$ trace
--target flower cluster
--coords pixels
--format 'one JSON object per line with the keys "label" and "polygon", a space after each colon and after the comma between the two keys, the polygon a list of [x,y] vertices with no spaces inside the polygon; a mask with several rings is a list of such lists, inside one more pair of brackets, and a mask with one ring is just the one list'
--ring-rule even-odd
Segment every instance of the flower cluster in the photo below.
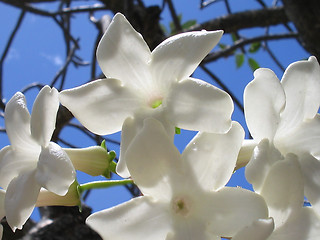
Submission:
{"label": "flower cluster", "polygon": [[[58,93],[56,89],[45,86],[37,96],[30,116],[24,95],[18,91],[6,105],[5,114],[6,129],[11,145],[3,148],[0,153],[0,217],[6,216],[8,223],[13,230],[22,228],[35,206],[61,205],[72,206],[81,204],[81,194],[83,190],[100,183],[78,185],[76,177],[76,169],[94,176],[101,175],[108,177],[111,171],[128,180],[119,184],[130,182],[136,184],[142,195],[120,205],[95,213],[88,217],[87,223],[105,239],[200,240],[217,240],[223,237],[235,240],[316,240],[320,234],[320,124],[318,111],[320,104],[320,67],[315,57],[294,63],[287,68],[281,82],[270,69],[259,69],[255,71],[253,81],[248,84],[244,93],[245,117],[253,139],[244,140],[244,131],[240,124],[231,120],[233,105],[231,97],[225,92],[201,80],[190,77],[202,60],[220,40],[223,31],[200,31],[184,33],[168,38],[151,52],[140,34],[136,32],[122,14],[116,14],[101,40],[97,50],[97,59],[106,78],[93,81],[84,85]],[[103,145],[81,149],[65,149],[52,142],[59,102],[68,108],[84,127],[95,134],[106,135],[122,130],[119,162],[114,162],[114,152],[108,152]],[[181,154],[174,144],[175,128],[199,131]],[[236,168],[244,167],[247,180],[252,184],[254,191],[226,185]],[[110,180],[102,184],[118,184]],[[310,202],[310,206],[304,206],[305,199]]]}

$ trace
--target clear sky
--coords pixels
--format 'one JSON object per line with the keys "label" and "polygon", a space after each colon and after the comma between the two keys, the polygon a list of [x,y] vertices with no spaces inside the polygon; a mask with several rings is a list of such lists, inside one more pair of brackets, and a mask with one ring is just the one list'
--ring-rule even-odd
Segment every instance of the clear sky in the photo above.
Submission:
{"label": "clear sky", "polygon": [[[4,84],[4,96],[8,101],[15,92],[22,90],[26,85],[36,82],[47,84],[51,82],[57,72],[63,64],[65,59],[65,53],[63,35],[52,19],[27,13],[13,43],[12,47],[5,61],[3,74]],[[247,63],[237,70],[234,57],[230,57],[207,65],[232,91],[238,99],[242,101],[243,90],[247,83],[254,78],[252,72]],[[226,9],[222,1],[213,4],[202,10],[199,9],[199,0],[191,0],[189,1],[173,1],[178,14],[182,14],[182,22],[194,19],[199,23],[206,21],[214,17],[218,17],[226,14]],[[88,21],[88,14],[82,13],[76,15],[72,20],[72,32],[75,37],[80,39],[81,50],[77,54],[84,60],[90,62],[93,45],[97,34],[95,26]],[[127,200],[131,198],[123,186],[104,190],[93,190],[89,196],[86,203],[96,211],[101,210]],[[310,56],[293,40],[269,42],[271,47],[285,67],[292,62],[306,58]],[[21,11],[0,2],[0,30],[1,34],[0,41],[0,50],[1,54]],[[77,68],[73,66],[69,70],[65,88],[76,87],[90,80],[90,66]],[[264,51],[260,50],[255,54],[248,54],[245,58],[252,57],[263,67],[272,68],[281,79],[282,72]],[[229,0],[233,12],[255,9],[261,7],[253,0]],[[79,147],[86,147],[93,144],[84,136],[73,130],[69,129],[62,134]],[[184,131],[177,137],[175,142],[180,152],[195,134]],[[250,187],[246,182],[243,176],[243,170],[239,170],[228,184],[232,186]],[[264,34],[265,29],[258,28],[240,31],[240,33],[248,37]],[[246,130],[243,114],[236,106],[233,119],[239,121]],[[168,28],[171,18],[167,6],[162,15],[162,23]],[[37,92],[35,89],[26,93],[27,99],[30,109]],[[197,70],[193,76],[211,82],[210,78],[201,70]],[[102,178],[92,178],[80,172],[78,176],[81,183]],[[0,148],[9,144],[6,134],[0,134]],[[231,44],[231,35],[226,35],[221,38],[221,43]],[[38,4],[37,7],[44,8],[50,7],[55,10],[55,4]],[[274,33],[281,32],[283,27],[271,27],[270,31]],[[109,148],[118,151],[118,146],[107,143]],[[112,135],[112,139],[120,140],[120,133]],[[110,13],[101,11],[95,15],[98,19],[101,15]],[[155,1],[149,0],[148,4],[158,4],[163,1]],[[92,4],[87,1],[78,1],[77,4]],[[4,125],[2,117],[0,119],[0,126]],[[269,6],[273,1],[265,1]]]}

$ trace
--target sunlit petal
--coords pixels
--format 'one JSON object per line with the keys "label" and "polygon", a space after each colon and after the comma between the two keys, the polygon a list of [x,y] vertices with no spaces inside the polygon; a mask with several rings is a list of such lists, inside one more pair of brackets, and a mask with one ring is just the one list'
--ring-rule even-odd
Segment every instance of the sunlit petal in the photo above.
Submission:
{"label": "sunlit petal", "polygon": [[307,153],[306,153],[299,156],[300,163],[302,170],[304,178],[304,191],[305,195],[315,210],[319,215],[320,217],[320,165],[320,161],[311,155]]}
{"label": "sunlit petal", "polygon": [[151,57],[151,53],[146,43],[140,34],[134,30],[134,29],[122,14],[116,14],[113,19],[104,35],[100,41],[97,50],[97,56],[98,62],[105,76],[118,79],[124,84],[132,89],[141,93],[147,93],[148,89],[152,88],[151,76],[149,70],[148,63]]}
{"label": "sunlit petal", "polygon": [[142,130],[143,126],[144,119],[152,117],[160,122],[164,127],[169,137],[173,139],[175,131],[175,127],[167,119],[162,107],[159,107],[155,109],[146,108],[142,108],[137,111],[136,112],[133,117],[130,117],[125,120],[122,128],[121,137],[120,156],[119,161],[117,165],[117,173],[124,178],[130,177],[130,173],[127,169],[125,157],[126,152],[128,147],[136,135]]}
{"label": "sunlit petal", "polygon": [[250,225],[245,227],[238,232],[233,238],[232,236],[232,240],[267,240],[270,235],[273,231],[274,227],[274,222],[272,218],[268,218],[270,219],[259,219],[255,221]]}
{"label": "sunlit petal", "polygon": [[190,142],[182,154],[182,158],[186,161],[193,167],[195,174],[200,186],[202,186],[206,191],[216,190],[225,186],[229,180],[234,170],[239,150],[245,133],[239,123],[233,122],[231,129],[225,134],[203,133],[198,133],[194,139]]}
{"label": "sunlit petal", "polygon": [[35,171],[28,171],[21,174],[16,178],[11,181],[7,189],[5,197],[5,209],[7,221],[14,232],[17,228],[21,229],[24,224],[30,216],[35,206],[36,201],[41,187],[38,184],[35,179]]}
{"label": "sunlit petal", "polygon": [[280,122],[280,114],[283,109],[285,105],[285,96],[284,91],[277,77],[274,72],[269,69],[265,69],[261,68],[254,72],[254,80],[249,83],[245,89],[244,94],[244,104],[246,121],[251,134],[253,138],[257,141],[259,141],[265,138],[272,140],[275,134],[277,129]]}
{"label": "sunlit petal", "polygon": [[312,208],[304,207],[299,211],[292,215],[286,223],[279,228],[275,230],[273,234],[267,240],[300,240],[304,239],[311,240],[318,240],[320,235],[320,220],[319,216],[314,212]]}
{"label": "sunlit petal", "polygon": [[33,105],[31,117],[31,133],[33,138],[37,141],[40,146],[46,147],[49,143],[51,139],[53,132],[55,129],[57,112],[59,107],[58,91],[54,88],[51,89],[49,86],[46,86],[41,89]]}
{"label": "sunlit petal", "polygon": [[168,89],[173,82],[183,80],[190,76],[198,66],[203,59],[213,48],[219,41],[224,31],[218,30],[220,31],[205,31],[189,32],[176,35],[169,38],[164,41],[153,50],[152,55],[152,59],[150,65],[152,73],[152,77],[158,87],[164,92]]}
{"label": "sunlit petal", "polygon": [[245,189],[225,187],[216,192],[211,193],[207,199],[203,195],[202,205],[203,216],[208,222],[208,231],[211,231],[219,236],[230,237],[234,235],[243,228],[259,218],[268,218],[268,210],[264,199],[259,195]]}
{"label": "sunlit petal", "polygon": [[11,180],[17,176],[21,172],[31,170],[35,168],[37,163],[38,155],[40,153],[36,154],[31,154],[27,152],[14,151],[12,147],[13,146],[7,146],[3,148],[2,148],[0,152],[0,186],[5,189],[6,189]]}
{"label": "sunlit petal", "polygon": [[117,239],[121,240],[124,239],[139,240],[148,238],[154,240],[164,240],[171,227],[171,221],[168,212],[167,206],[158,202],[154,202],[148,197],[138,197],[120,205],[92,214],[87,218],[86,223],[92,228],[100,234],[103,239]]}
{"label": "sunlit petal", "polygon": [[224,133],[230,129],[231,125],[231,115],[233,111],[233,103],[230,96],[225,92],[201,80],[189,78],[174,84],[165,102],[163,103],[166,109],[169,119],[178,127],[189,130],[220,133]]}
{"label": "sunlit petal", "polygon": [[104,135],[120,131],[124,120],[133,113],[136,108],[141,105],[140,99],[127,88],[121,85],[121,81],[114,79],[100,79],[102,80],[97,80],[79,87],[67,90],[61,92],[59,96],[61,103],[70,110],[77,119],[87,128],[91,131],[97,134]]}
{"label": "sunlit petal", "polygon": [[174,145],[172,141],[159,121],[150,118],[145,120],[143,128],[140,132],[134,139],[128,148],[126,155],[126,163],[132,178],[144,195],[153,197],[157,199],[171,199],[173,185],[179,183],[174,181],[176,177],[183,174],[181,155]]}
{"label": "sunlit petal", "polygon": [[18,92],[8,101],[5,110],[5,119],[6,131],[10,141],[12,147],[16,150],[20,150],[24,152],[29,152],[38,151],[39,147],[38,145],[31,136],[30,123],[30,115],[27,106],[25,97],[22,93]]}
{"label": "sunlit petal", "polygon": [[269,172],[264,183],[260,194],[263,196],[268,206],[269,212],[269,216],[274,218],[276,228],[280,227],[280,226],[286,222],[292,212],[300,210],[303,205],[304,198],[303,183],[303,178],[301,169],[296,155],[288,154],[284,160],[276,162],[272,167]]}
{"label": "sunlit petal", "polygon": [[293,63],[287,68],[281,81],[283,87],[286,95],[286,106],[281,116],[282,119],[281,126],[284,129],[294,129],[298,125],[305,119],[310,119],[314,117],[318,111],[320,103],[320,97],[319,93],[320,89],[320,67],[315,57],[310,57],[308,61],[300,61]]}
{"label": "sunlit petal", "polygon": [[68,156],[62,149],[60,146],[50,141],[48,147],[42,149],[37,166],[36,177],[38,184],[46,189],[59,195],[65,195],[68,191],[70,185],[74,182],[75,178],[75,170]]}
{"label": "sunlit petal", "polygon": [[253,152],[252,157],[246,167],[245,171],[245,175],[248,182],[252,184],[255,191],[260,193],[264,182],[266,177],[274,163],[284,158],[283,157],[280,152],[276,149],[272,143],[269,143],[268,139],[263,139],[255,148]]}

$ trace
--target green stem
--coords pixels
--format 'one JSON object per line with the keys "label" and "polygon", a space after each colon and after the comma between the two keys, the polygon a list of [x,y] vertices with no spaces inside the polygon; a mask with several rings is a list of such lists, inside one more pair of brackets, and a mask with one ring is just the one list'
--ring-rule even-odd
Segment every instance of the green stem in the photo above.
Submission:
{"label": "green stem", "polygon": [[125,179],[123,180],[118,180],[100,181],[96,181],[79,185],[78,188],[79,193],[81,194],[85,191],[91,189],[95,189],[106,188],[116,186],[131,184],[133,184],[133,180],[129,179]]}

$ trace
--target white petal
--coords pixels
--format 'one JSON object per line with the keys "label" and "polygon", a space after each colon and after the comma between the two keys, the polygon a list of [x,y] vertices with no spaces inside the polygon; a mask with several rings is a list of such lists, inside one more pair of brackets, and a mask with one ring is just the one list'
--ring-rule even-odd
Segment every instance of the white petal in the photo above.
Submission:
{"label": "white petal", "polygon": [[50,206],[79,206],[81,205],[81,201],[79,193],[77,187],[80,185],[75,181],[70,187],[67,194],[63,196],[58,195],[48,191],[42,188],[39,195],[37,199],[36,205],[37,207]]}
{"label": "white petal", "polygon": [[303,120],[313,118],[318,111],[320,103],[320,97],[319,93],[320,89],[320,68],[318,63],[315,57],[310,57],[308,61],[300,61],[293,63],[287,68],[281,81],[283,87],[286,95],[286,106],[281,116],[282,120],[281,124],[282,128],[292,129],[296,126],[300,124]]}
{"label": "white petal", "polygon": [[134,138],[141,130],[143,126],[144,119],[151,117],[161,122],[167,132],[168,136],[173,140],[175,131],[175,126],[171,125],[171,124],[167,119],[162,107],[159,107],[155,109],[146,108],[140,109],[134,113],[133,119],[130,117],[126,119],[123,125],[121,135],[120,157],[117,166],[116,170],[118,174],[124,178],[130,177],[130,174],[127,168],[125,157],[126,152],[128,147]]}
{"label": "white petal", "polygon": [[9,225],[14,232],[17,228],[22,230],[22,227],[27,220],[30,216],[35,206],[36,201],[41,187],[38,184],[35,179],[35,171],[28,171],[21,174],[16,178],[11,181],[6,192],[5,201],[5,206],[6,218]]}
{"label": "white petal", "polygon": [[3,227],[0,223],[0,239],[2,239],[3,235]]}
{"label": "white petal", "polygon": [[183,160],[188,162],[193,168],[200,186],[209,191],[219,189],[225,186],[229,180],[234,170],[237,158],[244,136],[244,132],[240,124],[233,122],[231,129],[225,134],[203,133],[198,133],[192,141],[187,146],[182,155]]}
{"label": "white petal", "polygon": [[249,83],[245,89],[244,94],[244,105],[246,121],[251,134],[256,141],[259,141],[265,138],[272,140],[275,134],[279,124],[280,120],[280,114],[284,107],[285,103],[285,96],[284,91],[277,77],[274,72],[269,69],[265,69],[261,68],[254,72],[254,80]]}
{"label": "white petal", "polygon": [[75,169],[86,173],[92,176],[97,176],[102,175],[105,173],[109,166],[109,155],[106,149],[103,148],[99,146],[91,146],[93,147],[83,148],[65,148],[63,149],[67,154],[71,161]]}
{"label": "white petal", "polygon": [[219,41],[224,31],[218,30],[220,31],[201,31],[189,32],[176,35],[169,38],[164,41],[153,50],[151,64],[152,77],[158,87],[164,92],[167,90],[171,83],[185,79],[191,75],[203,59]]}
{"label": "white petal", "polygon": [[250,225],[245,227],[241,230],[233,237],[232,236],[232,240],[267,240],[270,235],[273,231],[274,227],[274,222],[272,218],[268,218],[270,219],[259,219],[255,221]]}
{"label": "white petal", "polygon": [[6,189],[12,179],[19,175],[20,172],[31,170],[36,168],[39,153],[31,154],[27,152],[22,152],[13,150],[12,146],[7,146],[3,148],[2,148],[0,152],[0,186],[5,189]]}
{"label": "white petal", "polygon": [[133,29],[133,28],[124,16],[118,13],[114,17],[109,27],[100,41],[97,50],[97,56],[98,62],[105,76],[118,79],[124,84],[134,90],[137,91],[146,93],[151,86],[151,77],[149,71],[148,62],[150,61],[151,53],[147,45],[141,35]]}
{"label": "white petal", "polygon": [[319,176],[320,170],[320,161],[313,157],[312,155],[306,153],[300,156],[299,157],[300,163],[302,170],[304,178],[304,191],[305,195],[315,210],[319,215],[320,217],[320,174]]}
{"label": "white petal", "polygon": [[231,115],[233,111],[233,103],[230,96],[225,92],[201,80],[189,78],[174,84],[167,98],[164,103],[169,118],[177,127],[189,130],[201,131],[206,132],[224,133],[230,129],[231,125]]}
{"label": "white petal", "polygon": [[127,88],[121,85],[121,81],[114,79],[100,79],[102,80],[97,80],[73,89],[62,91],[59,96],[61,103],[70,110],[75,117],[87,128],[94,133],[101,135],[110,134],[121,130],[122,123],[128,116],[132,115],[134,110],[141,105],[140,100]]}
{"label": "white petal", "polygon": [[255,191],[260,193],[265,179],[273,165],[275,163],[283,158],[280,152],[276,149],[272,143],[269,143],[268,139],[263,139],[255,148],[251,159],[247,165],[245,171],[245,175],[248,182],[252,184]]}
{"label": "white petal", "polygon": [[292,152],[298,155],[305,152],[311,153],[311,154],[317,156],[315,157],[320,157],[320,147],[319,149],[320,141],[320,115],[318,114],[312,119],[308,119],[303,122],[293,130],[289,132],[285,135],[279,136],[276,135],[275,141],[275,145],[284,153]]}
{"label": "white petal", "polygon": [[256,147],[258,143],[255,140],[251,139],[245,139],[243,142],[240,150],[239,153],[236,165],[236,170],[243,167],[247,165],[251,158],[253,153],[254,148]]}
{"label": "white petal", "polygon": [[39,159],[37,167],[36,175],[36,179],[39,185],[54,193],[62,196],[67,193],[70,185],[74,182],[75,178],[75,170],[68,156],[62,149],[60,146],[50,141],[48,147],[42,149]]}
{"label": "white petal", "polygon": [[31,133],[33,138],[37,141],[40,146],[46,147],[49,143],[56,125],[56,119],[57,113],[59,106],[58,91],[54,88],[51,89],[49,86],[46,86],[41,89],[34,103],[31,116]]}
{"label": "white petal", "polygon": [[234,235],[244,227],[250,224],[254,221],[261,218],[268,218],[268,210],[264,200],[261,196],[245,189],[225,187],[216,192],[213,192],[209,198],[203,198],[202,205],[203,217],[207,219],[208,229],[219,236],[227,237],[231,237]]}
{"label": "white petal", "polygon": [[206,222],[205,222],[201,219],[191,217],[187,219],[175,219],[177,220],[173,222],[173,230],[168,235],[165,239],[166,240],[196,240],[194,239],[201,240],[221,240],[221,238],[216,235],[209,232],[206,228],[207,227]]}
{"label": "white petal", "polygon": [[319,216],[314,212],[312,208],[304,207],[299,211],[292,216],[283,226],[275,230],[274,232],[268,240],[318,240],[320,235],[320,220]]}
{"label": "white petal", "polygon": [[133,140],[126,152],[126,160],[127,166],[132,178],[144,195],[153,197],[156,199],[170,199],[174,185],[179,183],[175,182],[176,177],[183,175],[182,162],[181,156],[179,152],[175,147],[172,141],[159,121],[150,118],[145,120],[143,128],[137,136]]}
{"label": "white petal", "polygon": [[26,152],[39,151],[40,147],[38,145],[31,136],[30,125],[30,115],[27,106],[25,98],[23,94],[18,91],[9,101],[6,106],[5,111],[5,119],[6,131],[12,146],[15,150],[20,150]]}
{"label": "white petal", "polygon": [[286,222],[291,213],[295,211],[299,211],[303,205],[304,198],[303,183],[303,178],[302,173],[297,157],[293,154],[288,154],[284,160],[276,162],[272,167],[269,172],[264,183],[260,194],[264,197],[269,209],[269,216],[274,218],[276,228],[280,227],[280,226]]}
{"label": "white petal", "polygon": [[[0,220],[6,215],[5,212],[5,196],[6,192],[2,189],[0,189]],[[1,236],[1,233],[0,235]],[[1,240],[1,237],[0,238]]]}
{"label": "white petal", "polygon": [[92,228],[99,233],[102,238],[104,239],[125,240],[123,239],[139,240],[148,238],[154,240],[164,240],[167,234],[170,230],[171,220],[169,215],[168,217],[168,210],[164,204],[159,202],[153,202],[150,198],[143,196],[145,197],[138,197],[120,205],[92,214],[87,218],[86,223]]}

